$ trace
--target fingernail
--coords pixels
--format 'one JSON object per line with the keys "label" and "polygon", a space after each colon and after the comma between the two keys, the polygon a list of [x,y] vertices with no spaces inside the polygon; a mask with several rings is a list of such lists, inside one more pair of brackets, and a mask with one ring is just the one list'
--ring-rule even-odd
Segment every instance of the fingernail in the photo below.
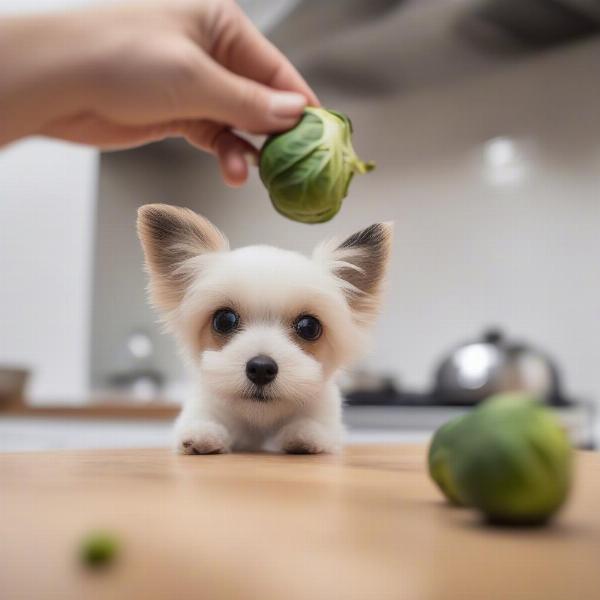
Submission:
{"label": "fingernail", "polygon": [[301,94],[290,92],[276,92],[271,95],[270,105],[271,113],[278,117],[291,117],[298,116],[304,109],[307,103],[306,98]]}
{"label": "fingernail", "polygon": [[247,162],[244,155],[238,152],[231,152],[225,159],[222,165],[225,180],[228,186],[233,187],[239,187],[244,183],[247,177]]}
{"label": "fingernail", "polygon": [[248,152],[247,152],[243,155],[246,162],[250,167],[255,167],[258,165],[258,161],[257,157],[254,153]]}

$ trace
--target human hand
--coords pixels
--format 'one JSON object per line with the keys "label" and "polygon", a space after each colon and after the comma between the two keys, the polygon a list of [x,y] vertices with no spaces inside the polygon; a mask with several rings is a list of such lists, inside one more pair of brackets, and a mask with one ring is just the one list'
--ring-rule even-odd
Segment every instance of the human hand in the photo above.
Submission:
{"label": "human hand", "polygon": [[[306,104],[318,104],[317,98],[288,60],[260,34],[236,4],[229,0],[172,0],[116,5],[64,14],[13,20],[13,38],[22,41],[20,51],[28,54],[23,68],[39,72],[38,86],[44,106],[38,107],[36,128],[28,132],[94,145],[104,149],[126,148],[173,136],[184,136],[192,145],[217,155],[224,180],[231,186],[241,185],[248,176],[248,162],[256,162],[257,150],[233,130],[262,134],[288,129],[296,123]],[[26,47],[23,37],[34,37]],[[18,121],[19,111],[17,107],[13,111]],[[11,60],[10,51],[4,60]],[[13,51],[13,60],[20,61]]]}

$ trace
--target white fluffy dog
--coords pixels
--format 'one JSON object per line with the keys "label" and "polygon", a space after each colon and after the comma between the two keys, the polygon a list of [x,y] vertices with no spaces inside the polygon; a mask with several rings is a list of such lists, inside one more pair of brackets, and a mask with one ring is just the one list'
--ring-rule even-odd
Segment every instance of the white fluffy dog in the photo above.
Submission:
{"label": "white fluffy dog", "polygon": [[290,453],[337,452],[343,432],[341,420],[341,397],[334,379],[335,372],[357,356],[365,347],[367,332],[377,312],[391,245],[392,225],[375,224],[343,241],[332,240],[317,247],[311,258],[263,244],[230,250],[226,238],[207,220],[188,209],[154,203],[139,208],[138,229],[150,278],[150,298],[177,339],[196,377],[197,393],[188,399],[175,425],[177,451],[188,454],[220,453],[235,450],[257,450],[265,447]]}

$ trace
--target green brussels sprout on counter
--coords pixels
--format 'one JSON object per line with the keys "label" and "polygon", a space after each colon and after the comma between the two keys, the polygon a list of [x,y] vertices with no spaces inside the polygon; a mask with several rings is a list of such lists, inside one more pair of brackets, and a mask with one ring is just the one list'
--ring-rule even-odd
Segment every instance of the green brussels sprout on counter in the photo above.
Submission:
{"label": "green brussels sprout on counter", "polygon": [[112,534],[105,532],[94,532],[87,535],[81,544],[80,551],[80,557],[82,562],[89,567],[100,567],[110,564],[115,558],[119,549],[119,544],[117,538]]}
{"label": "green brussels sprout on counter", "polygon": [[452,502],[473,507],[481,511],[490,522],[515,525],[541,524],[551,518],[566,501],[571,484],[572,450],[565,432],[551,411],[525,393],[505,393],[492,397],[465,416],[443,426],[434,436],[430,449],[429,469],[433,479]]}
{"label": "green brussels sprout on counter", "polygon": [[362,162],[357,156],[351,144],[352,125],[348,117],[338,112],[321,108],[307,107],[301,119],[295,127],[283,133],[270,136],[262,147],[259,167],[260,177],[268,192],[274,207],[281,214],[293,220],[305,223],[321,223],[329,220],[337,214],[347,193],[352,178],[355,173],[366,173],[374,168],[374,164]]}
{"label": "green brussels sprout on counter", "polygon": [[457,439],[460,430],[465,420],[465,416],[459,416],[441,426],[436,432],[429,447],[428,458],[428,466],[430,475],[439,488],[449,501],[452,504],[459,506],[465,505],[465,501],[461,496],[456,484],[450,463],[452,455],[453,440]]}

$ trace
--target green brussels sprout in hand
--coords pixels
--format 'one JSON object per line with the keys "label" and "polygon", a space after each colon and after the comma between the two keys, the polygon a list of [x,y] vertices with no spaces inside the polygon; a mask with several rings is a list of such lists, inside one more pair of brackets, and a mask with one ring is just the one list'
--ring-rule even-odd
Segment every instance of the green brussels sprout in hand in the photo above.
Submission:
{"label": "green brussels sprout in hand", "polygon": [[366,173],[374,168],[373,163],[366,163],[359,160],[351,144],[352,124],[344,114],[322,108],[308,107],[298,124],[289,131],[269,137],[261,150],[259,170],[261,179],[267,189],[275,210],[288,218],[305,223],[321,223],[329,220],[337,214],[347,193],[351,179],[355,173]]}

